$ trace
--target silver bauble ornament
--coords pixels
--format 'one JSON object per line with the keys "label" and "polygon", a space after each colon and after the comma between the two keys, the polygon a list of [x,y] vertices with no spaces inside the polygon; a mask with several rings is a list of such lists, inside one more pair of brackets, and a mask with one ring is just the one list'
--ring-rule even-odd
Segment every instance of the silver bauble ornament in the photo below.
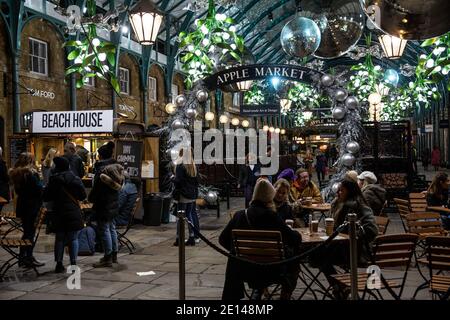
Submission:
{"label": "silver bauble ornament", "polygon": [[349,167],[353,166],[354,162],[355,164],[356,159],[353,154],[349,153],[345,153],[340,159],[343,165]]}
{"label": "silver bauble ornament", "polygon": [[187,100],[185,96],[183,95],[178,95],[175,99],[175,104],[179,107],[184,107],[184,104],[185,106]]}
{"label": "silver bauble ornament", "polygon": [[327,87],[332,85],[334,81],[334,78],[331,76],[326,74],[321,77],[321,81],[322,85],[326,86]]}
{"label": "silver bauble ornament", "polygon": [[202,90],[197,91],[196,96],[197,100],[201,103],[206,102],[208,98],[208,94],[205,90],[201,89]]}
{"label": "silver bauble ornament", "polygon": [[335,194],[337,194],[339,190],[340,185],[341,184],[337,182],[333,184],[331,188],[332,192]]}
{"label": "silver bauble ornament", "polygon": [[280,38],[283,50],[289,55],[293,57],[303,58],[312,54],[316,51],[320,44],[321,40],[321,33],[319,27],[313,20],[303,17],[296,17],[290,21],[283,27]]}
{"label": "silver bauble ornament", "polygon": [[206,194],[205,199],[209,204],[216,204],[218,199],[218,196],[216,192],[210,191]]}
{"label": "silver bauble ornament", "polygon": [[185,114],[188,118],[193,118],[195,117],[197,113],[195,109],[191,108],[187,108],[189,109],[186,109]]}
{"label": "silver bauble ornament", "polygon": [[178,119],[177,119],[173,121],[171,125],[172,129],[175,130],[184,128],[184,125],[182,121]]}
{"label": "silver bauble ornament", "polygon": [[357,154],[359,152],[360,148],[359,144],[355,141],[351,141],[347,143],[346,148],[347,151],[353,154]]}
{"label": "silver bauble ornament", "polygon": [[359,105],[359,102],[357,98],[353,96],[349,96],[345,101],[345,104],[347,108],[351,110],[355,110]]}
{"label": "silver bauble ornament", "polygon": [[342,89],[337,89],[335,92],[335,97],[337,101],[341,102],[345,101],[346,97],[347,99],[348,94],[346,90]]}
{"label": "silver bauble ornament", "polygon": [[319,48],[315,51],[314,56],[320,58],[330,59],[339,57],[343,55],[356,45],[363,32],[365,19],[360,0],[308,0],[301,3],[302,10],[299,15],[312,19],[318,24],[321,31],[321,39]]}
{"label": "silver bauble ornament", "polygon": [[338,120],[342,120],[345,116],[346,112],[344,108],[340,107],[336,107],[332,110],[332,114],[333,118],[337,119]]}

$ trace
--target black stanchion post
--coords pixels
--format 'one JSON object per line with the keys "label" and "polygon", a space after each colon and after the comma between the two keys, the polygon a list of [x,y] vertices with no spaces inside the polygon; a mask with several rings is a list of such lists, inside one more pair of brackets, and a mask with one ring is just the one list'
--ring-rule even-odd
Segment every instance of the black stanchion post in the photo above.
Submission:
{"label": "black stanchion post", "polygon": [[353,213],[348,214],[349,228],[350,252],[350,261],[351,283],[351,300],[358,300],[358,286],[357,263],[357,245],[356,228],[356,224],[357,214]]}
{"label": "black stanchion post", "polygon": [[185,210],[178,210],[177,215],[179,220],[178,227],[178,232],[179,236],[178,240],[179,250],[179,300],[185,300]]}

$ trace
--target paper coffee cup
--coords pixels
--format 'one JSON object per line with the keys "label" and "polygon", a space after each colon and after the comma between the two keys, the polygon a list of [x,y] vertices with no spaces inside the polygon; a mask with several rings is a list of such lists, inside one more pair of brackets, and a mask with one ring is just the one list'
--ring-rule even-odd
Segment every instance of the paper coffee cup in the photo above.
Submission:
{"label": "paper coffee cup", "polygon": [[294,221],[295,220],[290,219],[286,219],[285,222],[288,226],[293,227]]}

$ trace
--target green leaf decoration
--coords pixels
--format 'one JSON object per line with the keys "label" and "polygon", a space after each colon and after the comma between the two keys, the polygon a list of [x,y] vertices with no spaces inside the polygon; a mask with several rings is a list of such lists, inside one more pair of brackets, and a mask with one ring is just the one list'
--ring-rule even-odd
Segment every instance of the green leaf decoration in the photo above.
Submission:
{"label": "green leaf decoration", "polygon": [[112,52],[108,53],[107,54],[107,61],[108,61],[110,65],[114,67],[116,62],[116,60],[115,53],[110,53]]}
{"label": "green leaf decoration", "polygon": [[68,54],[67,59],[69,60],[73,60],[77,58],[80,54],[80,50],[78,49],[76,49],[72,51]]}
{"label": "green leaf decoration", "polygon": [[75,40],[68,40],[70,41],[66,41],[63,45],[62,47],[78,46],[77,41]]}
{"label": "green leaf decoration", "polygon": [[83,87],[84,85],[83,79],[77,79],[76,84],[76,88],[78,89]]}
{"label": "green leaf decoration", "polygon": [[424,41],[421,45],[423,47],[431,46],[431,45],[435,43],[438,39],[436,36],[435,38],[431,38]]}
{"label": "green leaf decoration", "polygon": [[110,81],[111,84],[114,90],[117,94],[120,94],[120,88],[119,83],[117,79],[114,75],[111,74]]}

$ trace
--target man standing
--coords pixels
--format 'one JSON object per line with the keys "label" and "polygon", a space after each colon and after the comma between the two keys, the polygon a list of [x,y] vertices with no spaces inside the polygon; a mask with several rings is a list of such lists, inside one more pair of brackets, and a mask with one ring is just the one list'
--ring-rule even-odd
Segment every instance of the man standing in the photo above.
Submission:
{"label": "man standing", "polygon": [[76,153],[76,147],[74,143],[72,142],[67,142],[64,147],[64,157],[69,161],[69,165],[70,169],[74,174],[74,175],[80,177],[81,179],[85,175],[85,171],[83,162],[81,158]]}

